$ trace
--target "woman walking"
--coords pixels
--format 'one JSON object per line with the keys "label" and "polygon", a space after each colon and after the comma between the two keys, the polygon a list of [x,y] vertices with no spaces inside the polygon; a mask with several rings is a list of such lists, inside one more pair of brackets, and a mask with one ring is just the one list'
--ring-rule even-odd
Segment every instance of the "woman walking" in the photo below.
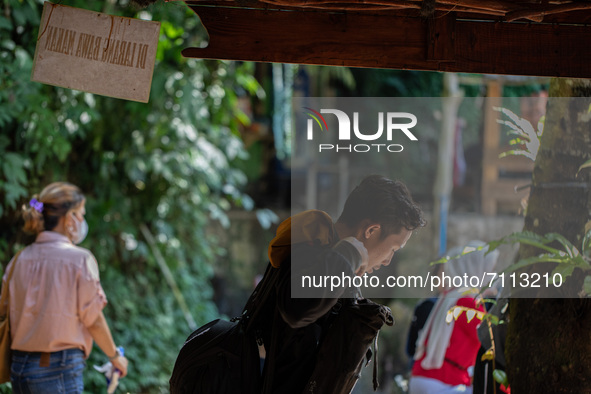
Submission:
{"label": "woman walking", "polygon": [[[6,269],[2,284],[2,301],[7,290],[9,301],[0,306],[0,316],[5,316],[8,308],[11,328],[12,350],[11,382],[14,393],[82,393],[85,362],[92,349],[93,339],[107,356],[115,368],[119,369],[122,377],[127,374],[127,359],[121,355],[115,344],[102,311],[108,301],[100,283],[98,265],[92,253],[88,250],[77,246],[86,236],[88,229],[85,219],[85,198],[78,187],[64,182],[56,182],[49,185],[23,209],[24,231],[37,234],[35,242],[24,249],[12,259]],[[13,266],[12,277],[7,280]]]}

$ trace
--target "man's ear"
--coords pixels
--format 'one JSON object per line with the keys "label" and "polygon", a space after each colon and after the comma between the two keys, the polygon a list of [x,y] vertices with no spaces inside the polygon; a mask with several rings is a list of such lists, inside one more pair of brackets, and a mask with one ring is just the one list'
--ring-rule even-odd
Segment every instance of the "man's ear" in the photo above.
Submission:
{"label": "man's ear", "polygon": [[368,239],[373,236],[379,234],[379,233],[381,229],[381,225],[377,223],[373,223],[375,224],[370,224],[365,228],[364,233],[363,235],[365,239]]}

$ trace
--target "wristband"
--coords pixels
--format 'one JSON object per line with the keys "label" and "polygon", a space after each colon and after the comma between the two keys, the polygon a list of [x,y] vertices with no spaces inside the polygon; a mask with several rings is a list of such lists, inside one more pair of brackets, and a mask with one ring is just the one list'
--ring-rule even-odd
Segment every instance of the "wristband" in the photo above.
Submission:
{"label": "wristband", "polygon": [[116,347],[116,352],[114,356],[113,357],[109,357],[109,361],[112,361],[117,358],[121,356],[122,356],[121,352],[119,347]]}

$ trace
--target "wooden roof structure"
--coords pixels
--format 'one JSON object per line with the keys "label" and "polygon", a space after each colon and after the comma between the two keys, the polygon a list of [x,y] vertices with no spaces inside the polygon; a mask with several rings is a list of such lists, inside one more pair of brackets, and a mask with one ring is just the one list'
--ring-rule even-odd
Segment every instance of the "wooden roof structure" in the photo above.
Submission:
{"label": "wooden roof structure", "polygon": [[250,61],[361,67],[442,71],[451,72],[591,78],[591,1],[580,0],[352,0],[185,0],[186,4],[198,15],[209,34],[209,45],[205,48],[185,48],[182,55],[188,57]]}

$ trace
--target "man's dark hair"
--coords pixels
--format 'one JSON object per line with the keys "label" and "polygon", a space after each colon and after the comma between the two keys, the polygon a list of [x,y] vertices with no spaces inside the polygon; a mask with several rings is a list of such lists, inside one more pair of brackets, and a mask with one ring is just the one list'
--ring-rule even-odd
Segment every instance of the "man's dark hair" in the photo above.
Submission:
{"label": "man's dark hair", "polygon": [[413,200],[407,187],[400,181],[392,180],[380,175],[370,175],[364,179],[350,194],[347,199],[339,221],[344,223],[351,227],[356,226],[367,219],[382,226],[382,236],[399,233],[404,228],[410,231],[425,226],[426,222],[419,207]]}

